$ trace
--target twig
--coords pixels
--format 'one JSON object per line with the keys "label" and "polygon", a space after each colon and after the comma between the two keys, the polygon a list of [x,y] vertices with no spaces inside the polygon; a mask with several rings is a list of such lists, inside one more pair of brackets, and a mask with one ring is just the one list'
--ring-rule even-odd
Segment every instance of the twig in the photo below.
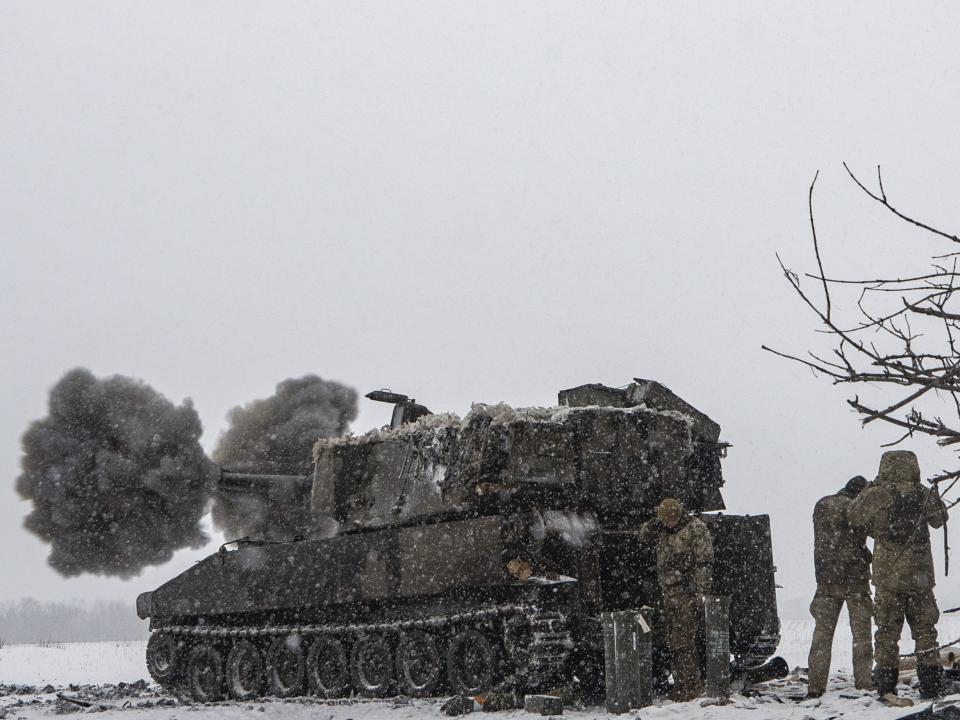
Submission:
{"label": "twig", "polygon": [[909,217],[896,209],[888,202],[885,195],[879,196],[874,193],[864,186],[861,182],[852,172],[844,161],[843,166],[851,178],[867,195],[881,204],[897,216],[909,223],[950,240],[954,242],[960,243],[960,237],[939,230],[933,227]]}
{"label": "twig", "polygon": [[[814,187],[819,175],[818,169],[809,188],[808,197],[808,208],[812,238],[819,270],[821,277],[825,275],[823,268],[817,236],[812,202]],[[824,279],[823,285],[826,307],[826,317],[829,322],[831,316],[831,300],[828,285]]]}

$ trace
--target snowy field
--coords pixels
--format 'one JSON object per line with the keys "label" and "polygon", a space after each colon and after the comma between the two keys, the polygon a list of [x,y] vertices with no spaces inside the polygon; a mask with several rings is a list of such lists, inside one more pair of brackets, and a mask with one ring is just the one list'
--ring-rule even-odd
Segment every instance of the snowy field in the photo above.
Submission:
{"label": "snowy field", "polygon": [[[140,641],[6,645],[0,651],[0,683],[7,693],[0,698],[0,718],[7,720],[35,720],[69,711],[95,712],[147,720],[189,720],[190,713],[226,720],[250,717],[251,712],[280,720],[386,720],[410,720],[423,717],[443,717],[440,711],[441,700],[411,701],[398,699],[323,702],[309,697],[291,701],[269,700],[252,703],[222,703],[208,706],[186,705],[160,695],[155,686],[112,687],[148,678],[144,662],[145,643]],[[730,706],[702,705],[700,701],[678,704],[663,700],[658,705],[624,717],[652,720],[671,718],[737,718],[815,720],[831,718],[899,718],[927,706],[919,703],[916,708],[894,709],[885,707],[868,694],[853,690],[850,675],[850,639],[848,625],[841,621],[834,647],[834,669],[828,694],[818,701],[796,701],[806,691],[804,672],[792,673],[787,679],[758,687],[759,693],[749,697],[735,695]],[[783,622],[783,640],[780,651],[792,668],[805,666],[813,621]],[[609,717],[602,708],[566,709],[563,714],[577,720],[590,720]],[[960,637],[960,618],[946,618],[938,626],[944,642]],[[91,707],[76,705],[57,698],[58,692],[91,703]],[[530,718],[528,714],[520,710],[498,713],[504,718]],[[901,686],[901,694],[917,699],[915,693]],[[909,639],[902,646],[903,652],[913,647]],[[33,686],[16,690],[10,686]],[[960,695],[948,699],[960,702]]]}
{"label": "snowy field", "polygon": [[65,686],[71,684],[98,684],[128,682],[149,678],[145,663],[145,641],[115,641],[111,642],[70,643],[55,643],[4,645],[0,652],[0,684]]}
{"label": "snowy field", "polygon": [[[783,620],[781,628],[781,643],[777,653],[785,658],[791,668],[806,667],[808,653],[814,625],[813,619],[806,620]],[[844,610],[838,625],[834,638],[831,669],[852,670],[852,640],[848,621]],[[941,617],[938,627],[938,640],[942,645],[960,639],[960,617],[952,615]],[[900,645],[900,653],[907,653],[913,651],[913,642],[905,625]]]}

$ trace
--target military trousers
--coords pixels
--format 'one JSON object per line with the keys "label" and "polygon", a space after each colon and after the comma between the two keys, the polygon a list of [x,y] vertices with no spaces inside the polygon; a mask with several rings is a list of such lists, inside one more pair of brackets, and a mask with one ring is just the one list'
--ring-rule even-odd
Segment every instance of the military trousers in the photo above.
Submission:
{"label": "military trousers", "polygon": [[859,688],[868,688],[872,686],[871,673],[873,650],[871,639],[871,622],[873,606],[868,584],[864,582],[853,585],[818,584],[816,594],[810,605],[810,612],[816,622],[808,658],[809,671],[808,680],[808,692],[817,695],[825,693],[831,660],[833,638],[841,609],[846,603],[853,640],[853,664],[855,685]]}
{"label": "military trousers", "polygon": [[939,612],[932,588],[911,593],[894,592],[877,586],[875,596],[875,616],[877,627],[875,635],[875,654],[877,666],[887,668],[899,668],[899,641],[905,619],[909,625],[914,642],[918,665],[940,665],[936,625],[939,618]]}
{"label": "military trousers", "polygon": [[700,596],[692,593],[667,590],[663,596],[664,616],[667,644],[670,654],[671,671],[674,681],[674,694],[679,699],[688,700],[701,696],[705,690],[700,670],[699,654],[700,640],[703,634],[704,611]]}

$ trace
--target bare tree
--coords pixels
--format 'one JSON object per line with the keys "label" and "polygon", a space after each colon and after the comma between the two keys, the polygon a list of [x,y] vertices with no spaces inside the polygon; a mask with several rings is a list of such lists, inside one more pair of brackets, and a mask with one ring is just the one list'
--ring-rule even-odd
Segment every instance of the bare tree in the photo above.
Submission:
{"label": "bare tree", "polygon": [[[846,172],[859,189],[899,222],[907,224],[945,243],[945,252],[922,261],[915,270],[878,277],[835,278],[825,271],[816,226],[813,201],[818,172],[810,186],[808,200],[811,237],[817,271],[803,274],[806,283],[777,256],[787,282],[818,319],[821,331],[828,339],[826,350],[809,350],[804,354],[791,354],[763,346],[764,350],[800,363],[834,382],[866,386],[847,401],[866,425],[878,420],[898,428],[897,436],[887,447],[919,434],[934,436],[941,446],[960,445],[960,309],[951,302],[960,283],[956,261],[960,253],[949,249],[960,242],[958,237],[908,215],[893,205],[887,196],[879,166],[875,188],[869,187],[844,164]],[[960,469],[944,470],[929,480],[936,484],[949,481],[943,495],[960,480]],[[861,400],[861,393],[868,393],[873,399]]]}

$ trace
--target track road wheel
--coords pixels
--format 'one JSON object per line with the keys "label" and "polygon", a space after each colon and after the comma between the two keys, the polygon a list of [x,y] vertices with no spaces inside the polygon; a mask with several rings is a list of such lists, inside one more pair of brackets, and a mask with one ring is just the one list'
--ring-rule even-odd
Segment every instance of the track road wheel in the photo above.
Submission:
{"label": "track road wheel", "polygon": [[392,664],[392,654],[390,644],[384,636],[376,634],[369,634],[359,639],[354,645],[351,654],[351,674],[354,686],[359,693],[367,697],[383,697],[390,693],[393,677]]}
{"label": "track road wheel", "polygon": [[201,641],[191,649],[187,658],[185,683],[187,692],[194,700],[201,702],[214,702],[222,699],[224,695],[224,667],[223,658],[219,650],[209,642]]}
{"label": "track road wheel", "polygon": [[231,698],[239,700],[249,700],[260,695],[264,686],[265,676],[265,664],[259,648],[253,643],[247,640],[238,640],[233,645],[227,657],[225,670],[227,691]]}
{"label": "track road wheel", "polygon": [[147,644],[146,653],[146,665],[151,676],[160,686],[172,687],[175,683],[178,675],[183,668],[177,665],[182,661],[182,654],[183,646],[182,642],[168,632],[158,631],[151,634]]}
{"label": "track road wheel", "polygon": [[275,638],[269,646],[266,657],[266,671],[269,694],[284,698],[302,694],[304,689],[305,667],[302,636],[295,634]]}
{"label": "track road wheel", "polygon": [[492,687],[495,674],[496,662],[495,652],[492,643],[482,634],[474,630],[466,630],[455,636],[451,642],[447,654],[447,669],[448,679],[454,693],[462,695],[475,695],[485,692]]}
{"label": "track road wheel", "polygon": [[306,660],[306,673],[309,685],[313,692],[321,697],[332,698],[341,697],[348,694],[351,680],[349,663],[345,647],[341,641],[334,638],[321,636],[311,643]]}
{"label": "track road wheel", "polygon": [[400,693],[414,697],[425,697],[432,694],[439,682],[442,671],[442,664],[433,638],[425,632],[415,631],[403,634],[398,645],[396,657],[396,670]]}

